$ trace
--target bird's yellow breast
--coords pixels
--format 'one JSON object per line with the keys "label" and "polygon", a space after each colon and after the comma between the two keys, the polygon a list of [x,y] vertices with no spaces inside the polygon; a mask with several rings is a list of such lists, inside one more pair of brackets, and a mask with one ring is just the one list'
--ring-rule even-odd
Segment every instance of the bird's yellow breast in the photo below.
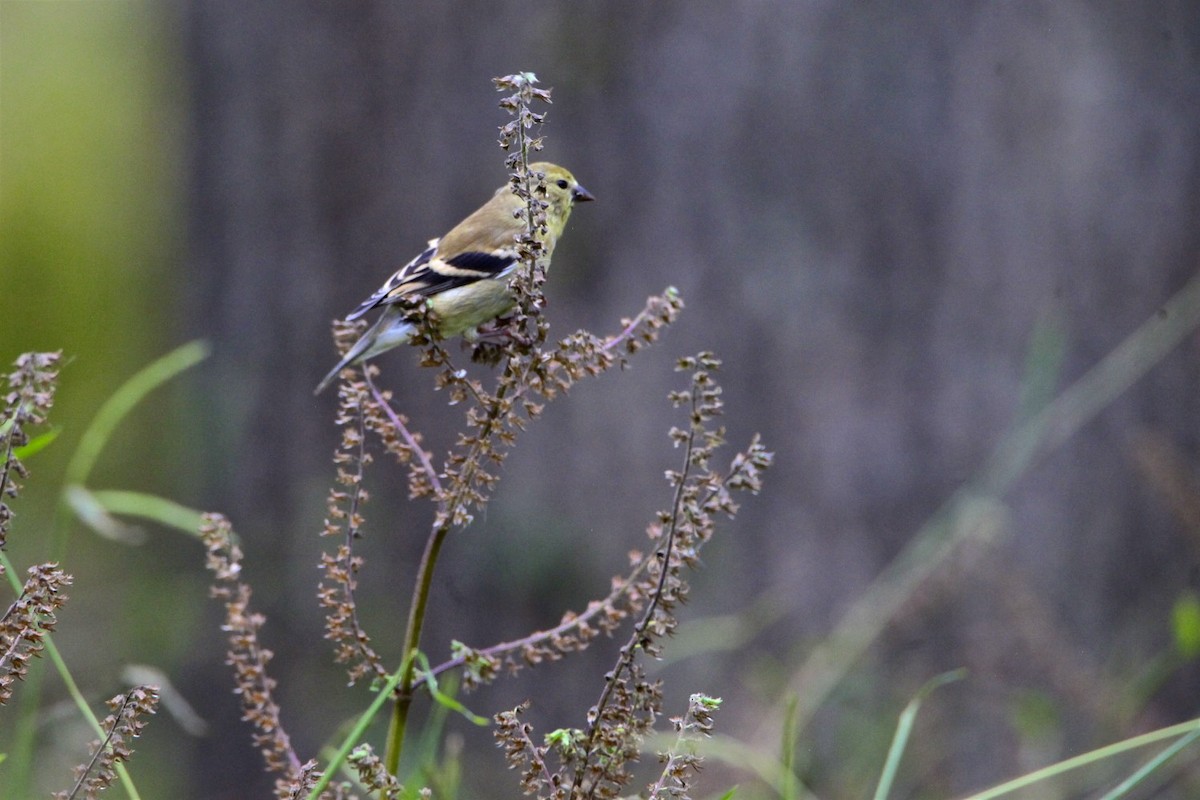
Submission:
{"label": "bird's yellow breast", "polygon": [[471,330],[482,324],[505,314],[514,309],[515,303],[507,289],[508,280],[506,276],[494,279],[486,279],[464,286],[437,293],[430,300],[434,311],[440,320],[439,333],[443,338],[450,338]]}

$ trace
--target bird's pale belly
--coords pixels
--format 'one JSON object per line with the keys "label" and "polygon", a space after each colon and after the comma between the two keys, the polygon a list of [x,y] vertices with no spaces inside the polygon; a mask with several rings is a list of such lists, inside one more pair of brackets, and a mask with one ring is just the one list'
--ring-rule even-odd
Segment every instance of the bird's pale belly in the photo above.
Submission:
{"label": "bird's pale belly", "polygon": [[507,289],[507,277],[498,279],[489,279],[478,283],[441,292],[431,299],[433,309],[441,320],[440,333],[443,338],[450,338],[475,328],[512,310],[515,304]]}

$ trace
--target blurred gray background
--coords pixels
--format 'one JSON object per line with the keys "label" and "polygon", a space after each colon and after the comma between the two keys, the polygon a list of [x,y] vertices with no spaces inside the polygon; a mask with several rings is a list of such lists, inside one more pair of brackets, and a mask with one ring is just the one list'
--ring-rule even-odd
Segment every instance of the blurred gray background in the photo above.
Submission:
{"label": "blurred gray background", "polygon": [[[425,646],[436,663],[454,638],[479,647],[549,625],[603,593],[669,492],[661,474],[678,460],[667,439],[674,359],[706,348],[721,356],[731,454],[758,431],[778,458],[764,489],[706,550],[674,658],[657,670],[675,714],[694,690],[725,697],[717,730],[774,757],[783,737],[774,724],[806,658],[949,497],[975,476],[1032,396],[1066,388],[1158,310],[1200,267],[1200,6],[1186,2],[741,2],[714,4],[621,1],[568,3],[233,3],[4,4],[6,133],[3,357],[61,346],[77,359],[63,386],[83,375],[99,400],[148,359],[193,336],[211,341],[213,357],[149,409],[110,468],[112,478],[229,515],[243,539],[290,733],[306,758],[366,701],[330,664],[314,594],[325,496],[333,474],[334,397],[310,392],[335,358],[328,326],[505,180],[493,76],[530,69],[553,91],[544,157],[568,166],[599,201],[578,209],[557,253],[548,289],[552,337],[581,328],[608,333],[666,285],[678,286],[688,309],[654,349],[553,404],[512,453],[488,511],[446,546]],[[1197,716],[1200,673],[1172,639],[1172,612],[1198,589],[1200,498],[1197,494],[1199,340],[1194,334],[1077,435],[1015,481],[991,539],[959,548],[886,615],[892,619],[798,734],[797,773],[821,798],[860,797],[872,789],[899,711],[929,677],[965,665],[970,676],[926,701],[897,796],[957,796],[1107,742]],[[193,740],[162,719],[147,732],[147,773],[166,760],[162,797],[236,798],[269,792],[235,702],[197,545],[165,533],[134,554],[111,543],[87,544],[100,566],[78,566],[79,593],[138,627],[149,609],[157,635],[125,636],[84,672],[99,697],[125,661],[157,663],[211,722],[210,735]],[[124,209],[126,228],[101,227],[68,255],[52,253],[63,232],[11,237],[30,228],[18,166],[39,152],[19,110],[42,105],[37,79],[72,86],[103,66],[112,76],[80,93],[82,170],[105,164],[96,207]],[[404,474],[380,456],[371,477],[362,597],[368,631],[396,659],[411,578],[432,511],[405,501]],[[581,725],[620,642],[599,641],[587,654],[503,681],[466,699],[485,715],[532,697],[538,731]],[[378,360],[401,408],[439,453],[462,421],[407,350]],[[486,730],[451,722],[465,772],[462,796],[519,796]],[[99,285],[129,284],[110,305],[84,293],[66,325],[43,307],[81,272]],[[748,770],[713,759],[699,794],[772,795]],[[95,267],[91,241],[143,235],[156,244]],[[98,154],[112,107],[125,109],[118,144],[134,148],[124,169]],[[12,50],[20,32],[75,47],[69,63]],[[1196,771],[1168,776],[1155,797],[1195,796]],[[1112,776],[1090,774],[1038,797],[1080,797]],[[67,170],[44,202],[51,220],[75,184]],[[115,107],[114,85],[144,98]]]}

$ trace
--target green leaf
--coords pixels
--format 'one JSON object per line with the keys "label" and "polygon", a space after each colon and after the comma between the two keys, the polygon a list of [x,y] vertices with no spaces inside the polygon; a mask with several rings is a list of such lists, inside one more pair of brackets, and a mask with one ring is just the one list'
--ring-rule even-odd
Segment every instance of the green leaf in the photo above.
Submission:
{"label": "green leaf", "polygon": [[85,432],[67,468],[66,476],[68,484],[85,484],[97,459],[116,427],[134,407],[152,391],[207,357],[209,353],[209,346],[204,341],[196,340],[182,346],[161,357],[129,378],[102,406]]}
{"label": "green leaf", "polygon": [[435,701],[444,707],[461,715],[476,725],[483,727],[491,724],[489,719],[473,713],[466,706],[456,699],[440,690],[428,659],[424,653],[417,652],[418,674],[424,678],[427,687]]}
{"label": "green leaf", "polygon": [[901,714],[893,741],[886,758],[883,770],[874,796],[874,800],[884,800],[889,794],[897,772],[900,760],[915,722],[916,715],[923,700],[936,689],[948,683],[960,680],[966,675],[966,669],[959,669],[940,674],[929,681],[920,689]]}
{"label": "green leaf", "polygon": [[1126,796],[1145,779],[1163,767],[1167,762],[1184,749],[1200,739],[1200,728],[1186,735],[1179,738],[1173,744],[1162,751],[1114,788],[1099,800],[1120,800]]}
{"label": "green leaf", "polygon": [[556,747],[563,752],[568,752],[574,745],[574,729],[557,729],[548,733],[544,736],[544,740],[547,746]]}
{"label": "green leaf", "polygon": [[1172,611],[1172,628],[1176,647],[1179,653],[1186,659],[1192,659],[1200,655],[1200,599],[1194,592],[1186,592],[1178,598]]}
{"label": "green leaf", "polygon": [[83,434],[65,470],[64,489],[56,512],[50,550],[51,560],[62,561],[68,547],[70,511],[79,514],[67,493],[73,486],[83,487],[87,485],[92,469],[117,426],[149,393],[207,357],[210,347],[203,341],[195,340],[173,350],[140,370],[119,387],[101,407]]}
{"label": "green leaf", "polygon": [[308,800],[318,800],[333,779],[351,751],[355,748],[364,736],[369,725],[383,705],[392,699],[392,694],[401,682],[411,660],[411,656],[404,659],[400,666],[379,689],[376,696],[354,725],[331,759],[321,777],[309,792]]}
{"label": "green leaf", "polygon": [[30,440],[27,444],[13,449],[13,453],[17,459],[24,461],[42,450],[55,440],[61,431],[60,427],[54,427]]}
{"label": "green leaf", "polygon": [[1029,787],[1079,768],[1100,762],[1126,752],[1168,739],[1176,738],[1200,731],[1200,718],[1198,718],[1127,739],[1084,753],[1037,770],[970,796],[964,800],[990,800],[1011,795],[1021,797],[1015,793],[1025,790]]}
{"label": "green leaf", "polygon": [[63,495],[65,501],[77,518],[101,537],[129,545],[142,545],[145,541],[145,534],[141,529],[125,524],[114,518],[92,492],[85,487],[77,485],[72,485],[65,488]]}
{"label": "green leaf", "polygon": [[145,535],[139,528],[124,523],[113,515],[140,518],[196,536],[202,520],[202,512],[155,495],[135,491],[107,490],[93,491],[77,484],[65,487],[63,498],[79,520],[103,537],[127,544],[139,545],[145,542]]}
{"label": "green leaf", "polygon": [[98,490],[91,493],[108,513],[142,518],[196,536],[202,520],[202,512],[180,504],[166,498],[142,492],[115,490]]}
{"label": "green leaf", "polygon": [[1011,720],[1013,725],[1022,738],[1045,741],[1054,736],[1061,730],[1062,720],[1058,709],[1052,698],[1042,692],[1032,690],[1017,693],[1013,702]]}
{"label": "green leaf", "polygon": [[1019,404],[1018,419],[1023,421],[1031,418],[1046,407],[1053,399],[1066,351],[1067,341],[1066,326],[1061,314],[1051,312],[1043,317],[1035,326],[1027,353]]}

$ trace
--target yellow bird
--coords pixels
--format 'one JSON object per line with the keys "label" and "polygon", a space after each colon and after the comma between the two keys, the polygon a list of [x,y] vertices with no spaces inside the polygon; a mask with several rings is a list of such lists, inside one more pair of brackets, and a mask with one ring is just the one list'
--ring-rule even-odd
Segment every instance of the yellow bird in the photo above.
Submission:
{"label": "yellow bird", "polygon": [[[513,310],[516,301],[508,289],[509,278],[519,262],[515,239],[526,227],[518,212],[525,205],[508,184],[496,190],[491,199],[443,236],[430,241],[423,252],[395,273],[375,292],[346,317],[348,322],[359,318],[372,309],[383,306],[382,314],[317,386],[315,393],[323,391],[347,365],[360,363],[410,340],[417,327],[397,301],[416,296],[426,298],[437,318],[439,337],[448,338],[461,334],[472,340],[478,327]],[[544,161],[530,165],[531,172],[543,174],[544,197],[535,192],[535,196],[549,204],[545,210],[547,230],[541,237],[547,265],[575,203],[595,199],[567,169]]]}

